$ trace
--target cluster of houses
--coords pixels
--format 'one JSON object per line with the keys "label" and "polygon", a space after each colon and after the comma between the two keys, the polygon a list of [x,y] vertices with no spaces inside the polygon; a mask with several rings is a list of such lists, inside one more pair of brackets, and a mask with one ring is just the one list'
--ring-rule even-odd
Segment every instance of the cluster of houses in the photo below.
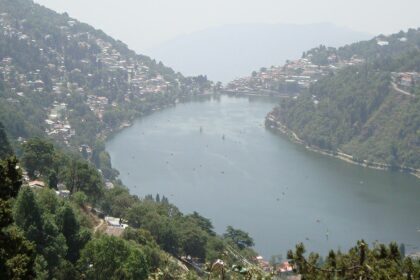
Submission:
{"label": "cluster of houses", "polygon": [[53,104],[47,119],[45,121],[48,126],[45,131],[48,135],[53,137],[58,140],[60,140],[68,146],[71,144],[69,142],[71,137],[75,136],[75,130],[71,128],[71,126],[65,113],[66,112],[67,104],[63,103],[58,103],[56,100]]}
{"label": "cluster of houses", "polygon": [[258,265],[262,269],[267,272],[273,272],[277,275],[284,276],[295,274],[293,272],[293,266],[287,261],[282,262],[273,266],[272,264],[271,264],[261,256],[257,256],[256,258],[255,256],[255,261]]}
{"label": "cluster of houses", "polygon": [[[24,183],[32,189],[35,190],[42,189],[46,187],[44,182],[40,180],[28,180]],[[57,186],[57,190],[55,190],[56,195],[62,198],[66,199],[70,197],[70,191],[66,189],[65,185],[64,184],[60,184]]]}
{"label": "cluster of houses", "polygon": [[290,95],[295,94],[305,89],[309,88],[310,85],[331,72],[347,66],[361,64],[364,60],[354,55],[350,60],[341,60],[334,54],[329,54],[327,65],[317,65],[312,62],[312,54],[309,54],[300,59],[292,61],[287,61],[284,66],[273,66],[269,68],[263,68],[258,72],[253,72],[251,76],[240,78],[231,82],[225,87],[225,91],[229,93],[256,94],[283,94]]}
{"label": "cluster of houses", "polygon": [[[91,63],[94,60],[108,71],[122,73],[134,94],[160,93],[166,90],[172,84],[163,77],[153,72],[150,66],[146,65],[145,61],[134,56],[124,56],[110,43],[89,32],[75,32],[74,28],[77,22],[73,20],[68,20],[67,25],[59,26],[59,30],[68,41],[75,40],[81,50],[92,49],[94,44],[96,48],[99,47],[100,51],[93,54],[90,60],[86,59],[81,59],[79,65],[73,69],[66,69],[65,64],[65,59],[63,53],[50,47],[45,48],[44,42],[38,42],[29,35],[24,33],[23,25],[25,20],[18,22],[14,21],[6,12],[0,15],[0,29],[4,36],[23,41],[28,45],[38,50],[40,56],[52,58],[55,63],[49,63],[48,67],[50,71],[55,72],[57,77],[63,78],[67,74],[80,72],[84,65]],[[18,77],[20,85],[29,85],[41,92],[44,90],[44,83],[42,79],[30,80],[26,80],[27,72]],[[5,68],[0,68],[6,80],[12,72],[12,58],[2,58],[2,63],[10,66]],[[57,79],[53,87],[55,92],[60,93],[60,87],[64,82]],[[46,35],[44,39],[47,42],[52,35]],[[179,86],[179,81],[175,81],[175,85]],[[88,78],[93,76],[88,74]]]}
{"label": "cluster of houses", "polygon": [[[125,57],[109,43],[99,38],[95,38],[95,44],[100,47],[101,51],[97,56],[97,61],[101,63],[101,65],[107,68],[111,71],[120,72],[126,77],[129,89],[125,98],[129,98],[131,93],[137,96],[142,96],[148,94],[161,93],[166,91],[172,84],[172,83],[168,81],[162,76],[156,73],[155,74],[151,68],[142,61],[129,57]],[[179,81],[175,80],[175,86],[179,86]],[[89,38],[91,37],[89,33],[85,34]]]}
{"label": "cluster of houses", "polygon": [[109,104],[109,101],[107,97],[101,96],[92,95],[88,95],[87,98],[87,104],[92,112],[97,116],[99,120],[103,120],[103,115],[105,111]]}
{"label": "cluster of houses", "polygon": [[[42,93],[45,87],[44,83],[40,78],[41,70],[30,71],[25,74],[21,73],[15,66],[11,57],[4,57],[0,59],[0,79],[10,86],[11,93],[16,94],[16,98],[23,97],[27,94],[34,93]],[[13,99],[17,102],[20,101],[17,99]]]}
{"label": "cluster of houses", "polygon": [[[55,102],[50,107],[45,109],[51,111],[46,121],[48,134],[61,140],[67,145],[74,132],[66,118],[68,116],[66,100],[74,94],[82,95],[86,103],[98,118],[102,122],[103,115],[108,106],[119,106],[115,101],[110,105],[107,97],[91,94],[88,85],[91,85],[93,80],[101,80],[101,87],[108,87],[112,91],[112,86],[118,83],[124,83],[126,90],[122,99],[129,103],[133,97],[143,98],[149,94],[157,94],[166,92],[173,87],[179,87],[181,83],[178,78],[168,80],[165,76],[158,74],[151,60],[134,55],[120,53],[117,45],[107,41],[94,32],[78,32],[76,21],[70,20],[62,26],[57,27],[60,35],[72,45],[76,44],[76,48],[71,51],[87,54],[87,58],[76,60],[72,63],[66,63],[66,51],[55,44],[52,35],[46,35],[42,39],[25,32],[25,20],[17,21],[6,13],[0,13],[0,35],[12,41],[18,41],[20,45],[37,54],[38,58],[42,63],[37,69],[25,72],[12,57],[0,57],[0,79],[13,94],[8,98],[8,102],[19,103],[25,97],[35,94],[52,94]],[[100,79],[95,73],[88,73],[93,69],[100,69],[100,73],[105,73],[108,80],[104,80],[102,75]]]}
{"label": "cluster of houses", "polygon": [[394,83],[401,89],[402,89],[411,93],[413,93],[414,88],[419,86],[420,84],[420,73],[416,72],[392,72],[391,74],[391,78]]}

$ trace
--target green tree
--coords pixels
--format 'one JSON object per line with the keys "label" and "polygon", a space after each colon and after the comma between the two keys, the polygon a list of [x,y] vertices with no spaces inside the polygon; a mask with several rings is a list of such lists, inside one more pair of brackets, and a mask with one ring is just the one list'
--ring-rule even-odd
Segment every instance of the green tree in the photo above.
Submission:
{"label": "green tree", "polygon": [[103,184],[102,179],[98,171],[91,165],[87,162],[77,159],[72,159],[70,163],[66,168],[65,175],[65,179],[66,185],[72,194],[73,193],[79,191],[83,191],[91,200],[96,201],[102,196],[103,192]]}
{"label": "green tree", "polygon": [[180,234],[181,240],[181,246],[184,254],[189,255],[193,257],[197,257],[204,260],[206,256],[206,248],[208,237],[207,233],[202,230],[198,227],[193,224],[185,223],[182,227]]}
{"label": "green tree", "polygon": [[73,201],[80,207],[84,207],[88,201],[86,194],[80,191],[73,193],[72,198],[71,196],[72,201]]}
{"label": "green tree", "polygon": [[80,224],[71,206],[66,203],[58,211],[56,217],[57,225],[61,233],[64,235],[68,249],[66,259],[73,263],[77,261],[80,255],[80,251],[90,239],[90,233],[87,231],[81,231]]}
{"label": "green tree", "polygon": [[210,235],[215,236],[216,234],[214,231],[213,225],[209,219],[202,216],[198,213],[195,211],[191,214],[185,216],[187,220],[191,220],[199,226],[199,227]]}
{"label": "green tree", "polygon": [[231,226],[228,226],[225,233],[223,235],[225,239],[232,242],[241,249],[254,246],[254,242],[252,238],[249,235],[249,234],[239,229],[236,229]]}
{"label": "green tree", "polygon": [[48,186],[53,189],[57,189],[58,182],[58,178],[57,174],[54,170],[52,171],[51,171],[48,177]]}
{"label": "green tree", "polygon": [[302,275],[302,279],[338,279],[360,279],[364,280],[371,279],[417,279],[413,277],[420,276],[420,262],[415,263],[409,258],[402,259],[396,243],[392,243],[388,246],[381,244],[375,245],[371,250],[363,240],[358,242],[357,246],[353,247],[346,254],[339,252],[331,251],[323,263],[318,254],[312,253],[308,256],[302,243],[297,245],[295,251],[289,251],[287,256],[295,271]]}
{"label": "green tree", "polygon": [[134,241],[135,243],[139,244],[147,257],[148,262],[152,271],[158,269],[161,264],[162,260],[162,252],[158,245],[153,237],[150,232],[144,229],[134,229],[129,227],[124,230],[122,237],[123,239],[128,240]]}
{"label": "green tree", "polygon": [[34,177],[37,170],[42,174],[48,174],[48,171],[53,167],[54,157],[54,149],[53,144],[49,142],[40,138],[35,138],[28,140],[23,146],[23,154],[22,161],[25,166],[29,176]]}
{"label": "green tree", "polygon": [[24,232],[25,237],[36,244],[36,251],[43,256],[47,263],[50,276],[52,275],[62,259],[66,256],[67,247],[65,238],[59,231],[52,216],[44,213],[35,197],[34,193],[28,188],[22,188],[16,200],[14,212],[14,218],[17,224]]}
{"label": "green tree", "polygon": [[4,159],[12,155],[13,152],[11,147],[8,141],[4,127],[2,123],[0,121],[0,160],[3,159]]}
{"label": "green tree", "polygon": [[149,271],[149,265],[143,252],[135,244],[115,237],[102,236],[89,242],[82,251],[78,264],[80,270],[83,271],[88,279],[147,279]]}
{"label": "green tree", "polygon": [[5,161],[0,161],[0,279],[30,279],[34,277],[35,273],[34,269],[35,253],[34,245],[26,239],[21,231],[13,224],[11,199],[15,198],[22,184],[21,179],[20,170],[17,166],[17,162],[15,158],[11,158]]}

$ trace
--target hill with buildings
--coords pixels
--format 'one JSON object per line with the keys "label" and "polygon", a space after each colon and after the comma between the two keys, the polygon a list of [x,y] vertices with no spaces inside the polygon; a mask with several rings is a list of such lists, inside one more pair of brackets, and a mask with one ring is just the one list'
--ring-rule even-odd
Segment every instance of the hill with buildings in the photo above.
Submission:
{"label": "hill with buildings", "polygon": [[98,136],[129,122],[135,117],[172,104],[185,97],[203,93],[211,88],[211,83],[204,76],[186,77],[144,55],[138,55],[121,42],[113,39],[103,32],[69,17],[67,14],[59,14],[27,0],[0,0],[0,90],[0,116],[12,139],[24,139],[32,135],[47,135],[68,146],[80,147],[84,145],[92,146]]}
{"label": "hill with buildings", "polygon": [[378,168],[399,169],[417,174],[420,167],[420,129],[420,29],[410,29],[409,31],[387,36],[381,35],[370,40],[338,48],[319,47],[306,52],[301,59],[289,63],[282,67],[279,74],[275,72],[276,68],[258,72],[255,76],[262,88],[269,87],[277,83],[281,85],[277,90],[287,88],[293,85],[295,90],[289,99],[285,100],[267,116],[267,125],[276,126],[286,131],[293,131],[295,137],[307,145],[358,163]]}

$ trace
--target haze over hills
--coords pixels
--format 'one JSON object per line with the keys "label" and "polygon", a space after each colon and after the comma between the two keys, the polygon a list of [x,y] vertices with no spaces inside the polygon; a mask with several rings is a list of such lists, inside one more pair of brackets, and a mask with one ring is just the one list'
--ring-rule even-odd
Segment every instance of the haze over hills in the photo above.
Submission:
{"label": "haze over hills", "polygon": [[148,50],[148,54],[172,66],[175,70],[180,71],[188,75],[205,74],[211,79],[217,81],[227,82],[235,78],[249,74],[250,72],[263,66],[272,65],[281,65],[288,59],[295,59],[300,57],[302,52],[321,44],[338,47],[347,44],[371,38],[371,35],[326,23],[299,25],[291,24],[246,24],[228,25],[206,29],[186,35],[177,37],[165,43]]}

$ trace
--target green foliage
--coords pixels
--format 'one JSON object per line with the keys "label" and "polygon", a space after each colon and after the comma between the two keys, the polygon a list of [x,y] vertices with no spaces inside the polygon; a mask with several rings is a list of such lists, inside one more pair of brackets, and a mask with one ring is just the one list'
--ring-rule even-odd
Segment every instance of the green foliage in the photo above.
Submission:
{"label": "green foliage", "polygon": [[149,265],[142,250],[133,243],[118,238],[103,236],[89,242],[81,252],[81,257],[78,263],[80,271],[83,271],[88,279],[147,279],[149,271]]}
{"label": "green foliage", "polygon": [[129,193],[128,189],[118,184],[113,189],[105,191],[104,196],[102,200],[102,208],[106,213],[116,217],[126,216],[127,212],[138,200],[133,196]]}
{"label": "green foliage", "polygon": [[75,263],[79,258],[79,252],[90,239],[90,233],[85,230],[81,231],[80,225],[77,219],[76,215],[70,205],[65,204],[57,211],[56,218],[56,223],[60,232],[64,235],[68,249],[66,259],[73,263]]}
{"label": "green foliage", "polygon": [[88,201],[88,198],[84,192],[79,191],[74,193],[73,193],[71,198],[77,206],[82,207],[84,207]]}
{"label": "green foliage", "polygon": [[417,279],[420,275],[420,262],[415,262],[411,259],[402,257],[399,251],[397,244],[392,243],[388,246],[381,244],[377,244],[371,249],[363,240],[358,242],[357,246],[349,250],[347,254],[340,252],[331,251],[323,263],[317,253],[312,253],[305,257],[305,249],[302,243],[297,245],[295,251],[290,250],[287,256],[297,273],[301,274],[303,279],[338,279],[369,279]]}
{"label": "green foliage", "polygon": [[189,255],[204,260],[206,257],[206,246],[208,238],[208,234],[206,234],[203,230],[191,223],[192,224],[185,223],[185,224],[180,232],[180,245],[185,255]]}
{"label": "green foliage", "polygon": [[[308,94],[301,96],[296,100],[289,100],[282,103],[276,112],[279,119],[299,135],[299,136],[310,144],[324,149],[335,150],[341,145],[348,142],[356,134],[360,133],[363,126],[367,121],[370,115],[374,113],[388,94],[388,90],[389,80],[387,76],[373,71],[365,72],[355,67],[342,70],[335,76],[329,77],[322,80],[315,84],[311,89]],[[320,102],[316,105],[313,100],[314,96]]]}
{"label": "green foliage", "polygon": [[[350,154],[360,161],[380,162],[395,166],[408,166],[416,168],[420,167],[420,144],[417,140],[419,132],[418,128],[420,121],[419,100],[399,95],[390,89],[389,77],[387,73],[364,67],[350,67],[338,72],[335,76],[324,78],[310,88],[308,93],[302,95],[296,100],[290,100],[282,102],[279,107],[275,109],[274,114],[278,120],[284,124],[308,144],[331,151],[343,151]],[[319,104],[314,104],[314,99],[318,100]]]}
{"label": "green foliage", "polygon": [[147,260],[150,265],[151,270],[155,270],[159,268],[162,263],[163,256],[163,252],[158,245],[153,237],[150,232],[144,229],[134,229],[129,227],[124,230],[122,237],[124,239],[133,241],[141,247],[147,258]]}
{"label": "green foliage", "polygon": [[[14,226],[9,226],[9,227],[1,229],[0,236],[0,279],[31,279],[35,274],[34,268],[33,266],[35,257],[34,254],[34,245],[26,239],[20,230]],[[0,207],[4,207],[1,204]]]}
{"label": "green foliage", "polygon": [[53,189],[57,189],[58,184],[58,180],[59,180],[56,172],[53,169],[53,172],[52,170],[48,176],[48,186]]}
{"label": "green foliage", "polygon": [[11,157],[5,161],[0,161],[0,200],[7,201],[12,198],[16,197],[22,185],[21,170],[15,157]]}
{"label": "green foliage", "polygon": [[[420,141],[419,143],[420,107],[419,98],[406,96],[394,90],[390,82],[390,72],[401,72],[420,71],[420,50],[420,34],[417,30],[411,30],[388,36],[379,36],[373,40],[356,43],[337,49],[333,48],[319,47],[307,52],[306,56],[311,55],[311,60],[320,65],[325,64],[327,58],[331,55],[335,55],[338,61],[342,59],[349,59],[356,56],[365,60],[365,64],[345,68],[332,75],[322,78],[307,91],[294,100],[283,101],[273,113],[281,123],[294,132],[307,144],[335,152],[341,151],[353,155],[354,160],[371,164],[380,163],[392,168],[403,169],[407,167],[420,168]],[[378,40],[388,41],[388,46],[380,46]]]}
{"label": "green foliage", "polygon": [[84,192],[92,201],[96,201],[102,196],[103,188],[104,188],[102,179],[99,173],[92,165],[87,162],[83,160],[77,159],[72,159],[66,169],[64,176],[64,180],[68,189],[72,193],[80,191]]}
{"label": "green foliage", "polygon": [[26,238],[36,244],[37,253],[42,255],[45,259],[47,263],[48,270],[53,273],[54,268],[58,266],[60,259],[65,256],[67,249],[64,236],[60,233],[51,216],[43,213],[42,209],[36,200],[35,196],[31,190],[27,188],[23,188],[16,201],[14,217],[17,225],[24,231]]}
{"label": "green foliage", "polygon": [[3,162],[4,161],[0,161],[0,279],[29,279],[33,277],[35,273],[33,267],[35,258],[34,253],[34,245],[26,239],[20,230],[13,224],[12,213],[11,199],[15,198],[22,184],[20,174],[20,170],[17,166],[17,162],[15,158],[11,158]]}
{"label": "green foliage", "polygon": [[215,234],[213,226],[210,220],[202,216],[198,213],[194,211],[193,214],[187,215],[186,214],[186,219],[190,219],[192,222],[196,223],[199,227],[210,235],[214,236]]}
{"label": "green foliage", "polygon": [[[73,265],[78,261],[80,255],[80,251],[91,238],[90,232],[80,226],[79,220],[73,208],[67,203],[57,198],[56,194],[52,190],[46,189],[38,191],[36,194],[28,188],[23,188],[19,193],[15,203],[14,218],[18,227],[22,229],[26,238],[31,241],[36,245],[37,259],[35,267],[41,278],[46,274],[50,280],[53,276],[63,279],[70,279],[72,274],[74,276],[78,274]],[[63,278],[59,275],[67,276]]]}
{"label": "green foliage", "polygon": [[231,242],[236,245],[239,249],[245,249],[245,248],[254,246],[254,242],[252,238],[249,235],[249,234],[239,229],[236,229],[231,226],[228,226],[224,235],[223,235],[225,239]]}
{"label": "green foliage", "polygon": [[12,149],[7,138],[6,132],[2,123],[0,121],[0,160],[3,159],[4,159],[12,155]]}
{"label": "green foliage", "polygon": [[54,148],[53,144],[40,138],[33,138],[23,145],[23,154],[22,161],[30,177],[34,177],[36,172],[37,171],[45,175],[52,167],[54,159]]}

